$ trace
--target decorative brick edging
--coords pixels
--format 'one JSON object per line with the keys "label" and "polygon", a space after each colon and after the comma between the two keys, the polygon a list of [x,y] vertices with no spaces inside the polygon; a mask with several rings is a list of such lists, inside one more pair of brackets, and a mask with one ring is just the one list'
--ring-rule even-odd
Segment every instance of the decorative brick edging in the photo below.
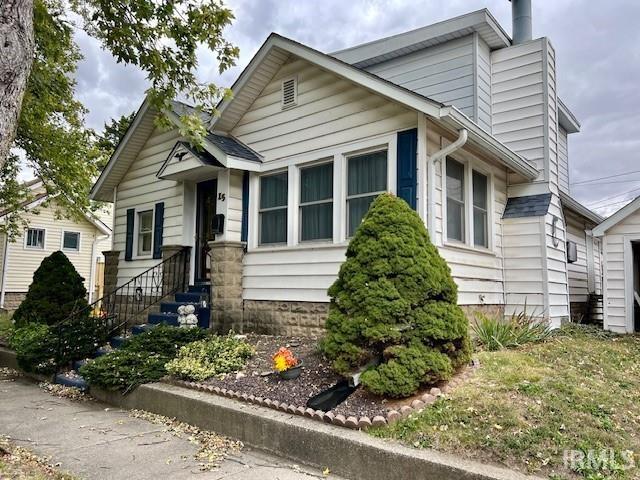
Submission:
{"label": "decorative brick edging", "polygon": [[178,386],[231,398],[295,415],[303,416],[314,420],[352,429],[360,429],[364,430],[372,426],[381,426],[390,425],[414,413],[420,412],[425,408],[435,403],[437,399],[449,393],[472,375],[479,365],[475,359],[473,365],[465,368],[441,388],[431,388],[429,392],[422,395],[419,399],[413,400],[410,406],[406,405],[396,410],[389,410],[385,416],[377,415],[372,418],[365,416],[358,417],[335,414],[331,411],[327,412],[277,401],[206,384],[175,379],[163,379],[164,382]]}

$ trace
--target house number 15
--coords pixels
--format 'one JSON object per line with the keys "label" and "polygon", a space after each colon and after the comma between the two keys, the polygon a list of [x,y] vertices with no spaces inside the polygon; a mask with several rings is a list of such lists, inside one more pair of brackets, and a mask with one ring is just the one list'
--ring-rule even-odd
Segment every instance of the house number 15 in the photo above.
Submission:
{"label": "house number 15", "polygon": [[226,194],[224,193],[218,193],[218,200],[223,201],[227,200],[226,199]]}

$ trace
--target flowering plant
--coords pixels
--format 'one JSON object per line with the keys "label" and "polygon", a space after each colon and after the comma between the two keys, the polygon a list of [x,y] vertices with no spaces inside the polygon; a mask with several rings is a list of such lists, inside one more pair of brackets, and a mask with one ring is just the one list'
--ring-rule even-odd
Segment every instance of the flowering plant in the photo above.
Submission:
{"label": "flowering plant", "polygon": [[276,371],[281,372],[285,371],[298,365],[298,360],[288,348],[282,347],[272,357],[274,363],[274,367]]}

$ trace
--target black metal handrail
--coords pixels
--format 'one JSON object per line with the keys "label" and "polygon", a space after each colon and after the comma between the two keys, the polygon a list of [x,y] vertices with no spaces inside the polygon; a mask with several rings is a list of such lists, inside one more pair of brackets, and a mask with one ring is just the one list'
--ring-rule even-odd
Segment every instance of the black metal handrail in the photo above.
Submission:
{"label": "black metal handrail", "polygon": [[[58,342],[56,361],[56,370],[69,361],[82,358],[90,354],[101,342],[105,342],[118,333],[125,332],[127,328],[136,322],[137,317],[168,296],[180,291],[184,291],[188,285],[188,269],[190,258],[190,247],[184,247],[158,264],[146,270],[89,305],[75,311],[66,318],[53,326]],[[73,341],[68,341],[73,335]]]}

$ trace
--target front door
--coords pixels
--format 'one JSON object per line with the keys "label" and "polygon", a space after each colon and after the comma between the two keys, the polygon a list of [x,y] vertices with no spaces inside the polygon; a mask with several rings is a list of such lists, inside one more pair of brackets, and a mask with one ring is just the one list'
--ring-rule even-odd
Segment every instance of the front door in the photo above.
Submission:
{"label": "front door", "polygon": [[216,212],[217,180],[210,180],[197,184],[196,232],[195,280],[201,282],[210,281],[211,259],[210,261],[208,242],[215,239],[212,230],[212,222]]}

